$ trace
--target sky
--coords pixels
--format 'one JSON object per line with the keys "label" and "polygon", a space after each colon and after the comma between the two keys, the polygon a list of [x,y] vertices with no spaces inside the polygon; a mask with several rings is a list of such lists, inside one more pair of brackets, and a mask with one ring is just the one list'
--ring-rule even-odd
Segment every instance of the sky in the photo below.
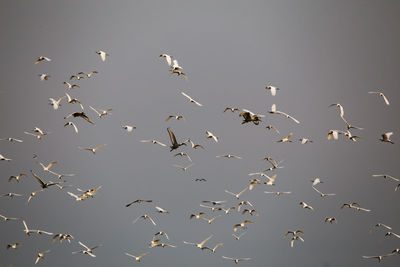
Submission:
{"label": "sky", "polygon": [[[0,2],[0,26],[2,56],[0,78],[0,138],[12,137],[22,139],[23,143],[0,142],[0,153],[13,161],[0,161],[0,195],[10,192],[21,193],[22,197],[0,198],[0,214],[24,219],[30,227],[56,233],[71,233],[75,239],[70,243],[51,243],[51,236],[24,235],[22,221],[0,222],[0,266],[33,266],[38,252],[52,250],[37,264],[43,266],[128,266],[138,264],[145,266],[229,266],[235,263],[221,257],[248,257],[252,260],[239,263],[245,266],[372,266],[378,261],[363,259],[362,255],[383,255],[400,246],[397,237],[384,238],[386,230],[373,227],[378,222],[390,225],[395,233],[400,233],[400,218],[396,208],[400,195],[394,189],[398,183],[387,179],[373,178],[373,174],[385,173],[400,178],[398,135],[400,67],[399,2],[366,0],[332,1],[299,0],[233,1],[17,1]],[[277,174],[276,186],[258,185],[242,194],[239,201],[223,191],[239,192],[250,183],[248,173],[263,171],[271,166],[261,159],[268,156],[277,159],[285,167],[267,175]],[[57,177],[42,170],[33,155],[42,163],[58,161],[51,170],[76,176],[63,178],[70,187],[62,190],[52,187],[40,193],[27,205],[28,194],[41,188],[30,173],[31,169],[46,181],[56,181]],[[199,206],[202,200],[227,200],[225,208],[246,200],[253,204],[260,216],[213,212]],[[63,119],[66,115],[80,110],[79,105],[63,102],[59,110],[53,110],[47,99],[62,97],[67,92],[82,101],[87,115],[94,120],[93,126],[79,118]],[[346,130],[345,125],[332,103],[340,103],[349,122],[364,129],[350,131],[362,139],[352,142],[342,136],[336,141],[325,139],[329,129]],[[168,126],[173,130],[179,142],[189,139],[204,146],[205,150],[182,147],[172,152],[166,147],[140,142],[145,139],[156,139],[169,145]],[[223,112],[226,106],[249,110],[266,116],[259,125],[243,124],[237,113]],[[165,52],[178,60],[189,79],[170,75],[168,64],[157,56]],[[153,233],[165,230],[175,248],[148,248]],[[88,80],[74,81],[81,87],[68,90],[64,84],[73,73],[99,71]],[[76,188],[86,190],[102,186],[95,197],[77,203],[67,192],[79,193]],[[233,226],[246,218],[253,221],[239,242],[232,237]],[[212,234],[208,247],[223,242],[214,254],[183,243],[201,241]],[[285,231],[299,229],[305,232],[304,240],[290,249],[290,238],[283,238]],[[71,252],[82,249],[78,240],[89,246],[103,245],[95,250],[96,258]],[[272,104],[299,120],[299,125],[281,116],[267,113]],[[207,211],[206,217],[222,215],[210,224],[202,220],[189,220],[189,214]],[[324,183],[315,186],[324,193],[336,193],[333,197],[322,198],[313,190],[310,181],[318,176]],[[188,159],[172,156],[181,151],[189,154],[194,164],[185,173],[172,165],[190,165]],[[40,140],[25,134],[36,126],[51,133]],[[342,203],[357,202],[372,212],[340,209]],[[399,254],[382,260],[382,266],[399,266]],[[99,119],[89,106],[101,109],[113,108],[110,114]],[[393,132],[394,145],[378,141],[384,132]],[[133,219],[148,213],[158,225],[143,221],[132,224]],[[25,172],[30,177],[8,183],[8,176]],[[382,91],[388,98],[391,106],[386,106],[383,100],[368,91]],[[135,199],[152,199],[154,203],[124,206]],[[77,147],[93,147],[107,144],[94,155]],[[268,84],[281,88],[274,97],[264,89]],[[124,253],[138,255],[149,252],[139,264]],[[289,195],[278,196],[268,195],[263,191],[292,191]],[[188,101],[180,92],[185,92],[203,105],[199,107]],[[63,124],[70,120],[77,124],[79,135]],[[111,54],[104,63],[96,53],[99,49]],[[218,143],[206,138],[207,129],[220,138]],[[276,143],[292,131],[292,143]],[[6,250],[6,245],[17,242],[23,243],[17,250]],[[165,120],[167,115],[184,115],[186,120]],[[39,56],[50,57],[52,61],[33,64]],[[324,217],[336,217],[337,224],[324,224]],[[224,154],[239,155],[242,159],[216,158]],[[137,127],[131,134],[122,129],[123,124]],[[301,200],[312,206],[314,211],[301,209]],[[155,205],[168,210],[169,214],[157,214]],[[302,145],[297,139],[310,138],[314,143]],[[270,124],[276,126],[281,134],[265,129]],[[46,81],[39,80],[42,72],[52,76]],[[207,182],[196,182],[195,178],[205,178]]]}

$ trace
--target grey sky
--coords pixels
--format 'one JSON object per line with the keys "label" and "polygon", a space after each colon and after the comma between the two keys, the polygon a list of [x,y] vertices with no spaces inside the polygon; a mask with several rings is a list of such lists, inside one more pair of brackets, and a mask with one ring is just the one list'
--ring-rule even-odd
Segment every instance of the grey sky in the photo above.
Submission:
{"label": "grey sky", "polygon": [[[373,266],[377,260],[364,260],[360,256],[385,254],[400,246],[396,238],[383,239],[385,231],[370,228],[379,222],[391,225],[394,232],[400,232],[400,220],[397,207],[400,192],[393,192],[397,183],[370,177],[375,173],[387,173],[400,178],[400,168],[398,164],[400,127],[398,117],[400,51],[399,18],[400,3],[396,1],[278,1],[1,1],[0,6],[0,26],[2,56],[0,78],[0,137],[23,138],[23,143],[0,142],[0,153],[14,161],[0,163],[0,193],[14,192],[26,194],[23,198],[0,198],[0,214],[24,218],[32,228],[72,234],[75,238],[73,243],[52,244],[49,238],[41,236],[25,237],[22,222],[0,222],[0,266],[32,266],[38,252],[52,249],[40,266],[125,266],[137,264],[125,252],[137,255],[150,250],[140,264],[147,266],[228,266],[233,264],[220,256],[251,257],[252,261],[240,263],[246,266]],[[202,200],[228,200],[230,206],[239,202],[223,190],[238,192],[248,184],[249,172],[262,171],[269,166],[260,160],[268,155],[284,161],[274,188],[258,184],[253,191],[244,193],[241,198],[252,202],[261,215],[256,218],[235,213],[216,219],[210,226],[204,221],[189,220],[189,214],[203,210],[199,205]],[[59,161],[53,170],[77,175],[65,180],[76,187],[87,189],[103,185],[95,198],[77,203],[63,191],[52,188],[40,194],[27,205],[26,200],[28,194],[40,187],[31,176],[19,183],[7,183],[8,176],[33,169],[47,180],[57,179],[42,171],[32,158],[35,152],[42,162]],[[62,83],[78,72],[100,71],[94,78],[78,82],[82,88],[70,90],[71,95],[83,101],[86,113],[95,120],[95,126],[74,118],[80,132],[77,136],[71,128],[63,128],[65,115],[79,110],[79,106],[64,103],[56,112],[48,104],[48,98],[60,98],[67,89]],[[187,160],[173,157],[168,148],[139,142],[143,139],[156,139],[169,145],[167,127],[171,127],[180,141],[190,138],[206,147],[204,151],[180,148],[192,157],[194,164],[186,173],[174,168],[172,164],[189,165]],[[351,132],[362,137],[357,144],[346,140],[326,141],[328,129],[345,129],[336,108],[327,108],[332,103],[341,103],[350,122],[365,129]],[[259,126],[241,123],[238,113],[222,112],[226,106],[235,106],[268,115]],[[169,77],[166,61],[157,58],[163,52],[176,57],[189,77],[187,82],[179,77]],[[166,231],[177,248],[148,248],[152,235],[159,230]],[[183,241],[198,242],[214,233],[207,245],[225,242],[214,254],[185,245]],[[290,240],[281,238],[288,229],[304,229],[306,241],[290,249]],[[255,221],[240,241],[233,240],[232,227],[246,218]],[[307,136],[315,143],[302,145],[297,142],[282,145],[275,142],[290,132],[294,133],[293,140]],[[70,253],[80,249],[79,240],[90,246],[104,244],[95,251],[96,258]],[[266,114],[273,102],[281,110],[301,120],[299,125],[280,116]],[[324,192],[338,194],[323,200],[312,190],[310,180],[318,176],[325,182],[317,187]],[[340,209],[341,203],[354,201],[373,211],[368,213]],[[36,126],[52,132],[40,141],[23,133]],[[98,120],[88,105],[98,108],[114,108],[110,115]],[[132,226],[132,220],[146,212],[156,220],[157,226],[141,221]],[[124,208],[125,204],[138,198],[153,199],[156,203]],[[95,155],[79,150],[77,146],[95,146],[108,144]],[[380,134],[393,131],[394,145],[379,142]],[[276,197],[264,194],[265,190],[294,191],[291,195]],[[379,97],[367,93],[382,90],[392,103],[387,107]],[[383,266],[397,266],[400,258],[396,255],[383,260]],[[282,88],[274,98],[264,88],[268,83]],[[204,105],[200,108],[190,103],[181,95],[182,90]],[[220,138],[218,145],[204,137],[207,129]],[[188,122],[164,119],[170,114],[183,114]],[[214,156],[228,153],[238,155],[244,159],[219,159]],[[6,243],[21,242],[23,247],[7,252]],[[304,201],[316,208],[314,212],[299,208],[299,201]],[[95,51],[101,49],[111,54],[103,63]],[[323,217],[336,216],[338,224],[323,224]],[[32,64],[38,56],[47,56],[54,61]],[[166,209],[172,214],[156,214],[154,204]],[[280,130],[281,136],[264,128],[271,123]],[[138,128],[129,134],[120,127],[127,124]],[[43,83],[37,76],[48,72],[52,77]],[[205,183],[194,182],[194,178],[207,178]]]}

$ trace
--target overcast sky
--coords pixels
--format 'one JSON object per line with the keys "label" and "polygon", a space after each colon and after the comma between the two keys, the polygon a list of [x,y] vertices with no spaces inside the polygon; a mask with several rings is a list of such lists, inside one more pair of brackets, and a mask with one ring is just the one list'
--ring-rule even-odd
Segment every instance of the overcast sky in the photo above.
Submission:
{"label": "overcast sky", "polygon": [[[72,243],[52,244],[48,236],[24,236],[22,221],[0,222],[0,266],[33,266],[38,252],[51,249],[39,266],[127,266],[138,264],[124,252],[136,255],[149,251],[140,264],[147,266],[226,266],[234,264],[221,256],[252,258],[243,266],[374,266],[378,261],[362,259],[362,255],[383,255],[400,246],[398,238],[384,238],[385,230],[373,227],[379,222],[392,226],[394,232],[400,233],[400,218],[397,206],[400,196],[394,189],[398,183],[371,176],[378,173],[385,173],[400,178],[399,156],[400,38],[400,3],[396,1],[353,0],[349,1],[281,1],[16,1],[0,2],[1,63],[0,82],[0,136],[24,139],[23,143],[0,142],[0,154],[13,160],[9,162],[0,161],[0,194],[11,192],[25,194],[18,198],[0,198],[0,214],[25,219],[29,227],[57,233],[69,233],[75,237]],[[202,220],[189,220],[189,214],[207,211],[209,217],[218,215],[198,206],[202,200],[227,200],[226,208],[240,202],[223,190],[239,192],[250,183],[248,173],[262,171],[270,166],[260,159],[268,156],[284,162],[277,172],[276,186],[256,185],[254,190],[245,192],[239,199],[251,201],[260,215],[224,214],[210,224]],[[86,114],[94,120],[94,126],[79,118],[70,118],[80,130],[78,135],[70,128],[63,128],[66,114],[80,110],[79,105],[63,103],[57,111],[48,104],[48,98],[59,98],[68,90],[63,83],[74,73],[99,71],[90,79],[74,81],[81,86],[67,92],[83,102]],[[64,178],[72,187],[61,191],[57,188],[46,189],[27,204],[28,194],[41,188],[29,173],[31,169],[47,181],[58,178],[44,172],[32,157],[35,153],[43,164],[58,160],[51,170],[77,175]],[[190,162],[164,147],[139,142],[143,139],[156,139],[169,145],[167,126],[172,128],[180,143],[188,138],[204,146],[205,150],[194,150],[189,146],[178,149],[188,153],[195,164],[184,173],[172,164],[187,166]],[[345,130],[345,125],[331,103],[342,103],[347,121],[364,129],[351,131],[362,139],[353,143],[342,137],[337,141],[325,140],[329,129]],[[266,115],[260,125],[242,124],[238,113],[222,112],[227,105]],[[166,61],[157,57],[163,53],[174,55],[189,79],[170,75]],[[156,231],[166,231],[176,248],[147,248]],[[93,199],[77,202],[65,192],[79,193],[76,188],[87,189],[103,186]],[[212,246],[223,241],[215,254],[186,245],[182,241],[200,242],[211,234],[215,235],[205,245]],[[233,226],[246,218],[254,221],[239,242],[232,237]],[[283,238],[285,231],[299,229],[305,232],[305,241],[290,249],[290,238]],[[71,252],[81,250],[78,240],[89,246],[101,245],[95,252],[96,258]],[[324,193],[337,193],[334,197],[322,198],[312,189],[310,180],[317,177],[325,182],[317,187]],[[51,133],[40,141],[23,133],[36,126]],[[267,112],[273,103],[282,111],[294,116],[301,124]],[[369,213],[340,208],[341,204],[354,201],[373,211]],[[99,119],[89,106],[101,109],[113,108],[110,114]],[[399,254],[383,260],[383,266],[399,266]],[[131,222],[146,212],[156,221],[157,227],[146,221]],[[380,134],[391,131],[394,144],[379,142]],[[154,203],[146,203],[125,208],[125,204],[137,199],[152,199]],[[102,145],[108,144],[94,155],[78,148]],[[28,172],[28,178],[8,183],[8,176]],[[391,103],[387,107],[381,98],[368,91],[383,91]],[[263,88],[268,84],[281,88],[274,97]],[[199,108],[181,95],[183,91],[204,105]],[[98,49],[110,53],[105,63],[95,54]],[[278,197],[262,193],[275,190],[293,193]],[[218,143],[204,137],[207,129],[220,138]],[[167,115],[185,115],[186,121],[166,120]],[[292,131],[292,143],[275,143]],[[6,244],[22,242],[18,250],[5,250]],[[241,156],[240,160],[215,157],[227,153]],[[338,224],[323,224],[324,217],[336,217]],[[156,214],[155,205],[169,210],[170,214]],[[52,61],[33,64],[39,56],[50,57]],[[123,130],[121,125],[133,125],[138,128],[130,133]],[[300,200],[314,207],[314,211],[301,209]],[[303,137],[310,138],[314,143],[302,145],[297,140]],[[281,134],[264,129],[269,124],[276,126]],[[41,72],[51,75],[48,81],[39,81]],[[195,178],[206,178],[207,182],[194,182]]]}

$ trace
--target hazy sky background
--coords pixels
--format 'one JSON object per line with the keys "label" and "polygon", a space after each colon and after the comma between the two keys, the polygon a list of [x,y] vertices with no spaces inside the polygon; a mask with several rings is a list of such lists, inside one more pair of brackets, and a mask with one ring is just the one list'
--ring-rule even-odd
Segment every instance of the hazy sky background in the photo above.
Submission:
{"label": "hazy sky background", "polygon": [[[220,257],[251,257],[251,261],[240,263],[246,266],[373,266],[378,261],[361,259],[361,255],[383,255],[400,246],[396,237],[384,239],[385,230],[371,228],[379,222],[391,225],[394,232],[400,233],[399,192],[393,192],[397,183],[371,177],[374,173],[386,173],[399,178],[399,130],[400,5],[399,1],[276,1],[0,1],[0,26],[2,56],[0,78],[0,137],[22,138],[24,143],[0,142],[0,154],[14,160],[0,163],[0,193],[14,192],[25,194],[22,198],[0,198],[0,214],[25,219],[30,227],[57,233],[71,233],[75,238],[73,243],[52,244],[47,236],[24,236],[22,222],[0,222],[0,266],[32,266],[38,252],[52,249],[39,266],[128,266],[136,264],[125,252],[137,255],[149,251],[140,264],[147,266],[226,266],[234,264]],[[189,220],[189,214],[205,210],[198,205],[203,200],[228,200],[227,207],[239,203],[223,189],[238,192],[248,185],[248,173],[264,170],[270,166],[261,160],[268,155],[284,162],[274,186],[257,185],[253,191],[244,193],[240,199],[252,201],[260,216],[256,217],[234,213],[218,218],[210,225],[202,220]],[[35,153],[43,163],[59,160],[53,171],[77,174],[64,179],[76,187],[87,189],[103,186],[94,199],[78,202],[65,193],[76,189],[50,188],[26,204],[29,193],[41,188],[31,176],[19,183],[7,183],[8,176],[33,169],[47,181],[58,179],[41,170],[32,158]],[[56,112],[48,104],[48,98],[60,98],[67,89],[62,83],[76,72],[100,71],[93,78],[77,82],[81,87],[68,92],[84,102],[86,113],[96,121],[93,126],[80,119],[73,119],[80,131],[78,136],[71,128],[63,128],[64,116],[80,109],[78,105],[63,104]],[[186,173],[174,168],[172,164],[189,165],[187,159],[175,158],[168,148],[139,142],[143,139],[155,139],[170,144],[166,128],[171,126],[179,141],[189,138],[205,146],[205,151],[180,148],[192,157],[194,164]],[[332,103],[341,103],[349,122],[365,129],[351,132],[363,138],[356,144],[347,140],[326,141],[328,129],[345,129],[336,109],[327,107]],[[222,112],[226,106],[244,108],[267,116],[260,125],[242,124],[237,113]],[[180,77],[169,77],[166,61],[157,57],[162,53],[172,54],[190,77],[187,82]],[[153,234],[160,230],[166,231],[176,248],[147,248]],[[183,241],[198,242],[213,234],[207,246],[225,242],[214,254],[183,244]],[[302,229],[306,234],[305,241],[290,249],[290,239],[281,238],[286,230]],[[247,218],[254,221],[240,241],[234,240],[232,226]],[[95,250],[96,258],[70,253],[81,249],[77,241],[93,246],[99,244],[104,246]],[[315,142],[304,146],[297,142],[282,144],[275,142],[290,132],[294,132],[293,141],[304,136]],[[310,180],[318,176],[325,182],[318,187],[322,192],[338,194],[325,200],[312,190]],[[281,116],[266,114],[273,102],[280,109],[301,121],[299,125]],[[369,214],[348,209],[340,210],[341,203],[354,201],[373,211]],[[41,141],[23,133],[36,127],[52,132]],[[113,107],[112,114],[99,120],[87,105],[102,109]],[[153,199],[154,203],[125,208],[125,204],[138,198]],[[393,130],[394,145],[379,142],[380,134]],[[132,225],[132,220],[145,213],[154,217],[157,227],[143,220]],[[78,146],[95,146],[108,144],[95,155],[78,149]],[[291,195],[278,197],[264,194],[265,190],[293,191]],[[382,266],[399,266],[399,254],[384,260]],[[384,92],[392,104],[388,107],[378,96],[367,93],[377,90]],[[274,98],[264,89],[267,84],[277,85],[281,89]],[[182,90],[204,105],[200,108],[190,103],[181,95]],[[188,122],[171,120],[165,123],[167,115],[183,114]],[[207,129],[221,138],[218,144],[204,137]],[[214,156],[228,153],[238,155],[244,159],[221,159]],[[104,50],[110,54],[105,63],[101,61],[95,50]],[[16,250],[5,250],[6,244],[20,242],[24,245]],[[133,133],[126,133],[120,126],[126,124],[138,127]],[[299,201],[304,201],[314,207],[314,212],[300,208]],[[338,224],[323,224],[324,217],[337,217]],[[170,210],[171,214],[156,214],[154,205]],[[33,64],[38,56],[50,57],[53,61]],[[264,128],[271,123],[280,130],[281,136]],[[37,76],[47,72],[52,78],[43,82]],[[194,182],[194,178],[207,178],[205,183]]]}

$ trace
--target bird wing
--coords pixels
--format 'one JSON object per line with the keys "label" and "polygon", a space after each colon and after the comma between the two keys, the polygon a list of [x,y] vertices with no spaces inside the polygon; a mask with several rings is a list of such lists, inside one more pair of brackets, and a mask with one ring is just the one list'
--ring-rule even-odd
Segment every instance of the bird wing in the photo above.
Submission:
{"label": "bird wing", "polygon": [[101,148],[107,145],[105,144],[99,146],[95,148],[94,147],[94,151],[96,151]]}
{"label": "bird wing", "polygon": [[88,106],[94,111],[96,112],[94,113],[98,113],[96,114],[101,115],[96,109],[91,106]]}
{"label": "bird wing", "polygon": [[166,147],[168,145],[164,145],[166,144],[160,142],[156,140],[155,139],[155,143],[156,143],[162,146]]}
{"label": "bird wing", "polygon": [[86,249],[89,250],[89,248],[84,244],[80,241],[78,243]]}
{"label": "bird wing", "polygon": [[237,194],[238,197],[245,192],[248,188],[249,187],[245,187],[244,189]]}
{"label": "bird wing", "polygon": [[170,139],[172,144],[172,146],[174,146],[178,145],[176,138],[173,132],[170,128],[167,128],[167,130],[169,134]]}
{"label": "bird wing", "polygon": [[34,173],[33,173],[32,169],[31,172],[35,179],[40,183],[42,187],[45,187],[45,183],[39,178],[41,177],[39,177]]}
{"label": "bird wing", "polygon": [[147,216],[150,221],[151,221],[153,225],[157,225],[156,224],[153,219],[149,216]]}
{"label": "bird wing", "polygon": [[222,256],[222,258],[232,260],[236,260],[234,258],[226,257],[227,256]]}
{"label": "bird wing", "polygon": [[190,100],[193,100],[190,96],[183,92],[181,92],[181,94]]}
{"label": "bird wing", "polygon": [[205,244],[210,238],[212,238],[213,235],[211,235],[205,239],[200,243],[198,244],[201,246]]}
{"label": "bird wing", "polygon": [[233,195],[233,196],[237,195],[225,189],[224,191],[227,193]]}

